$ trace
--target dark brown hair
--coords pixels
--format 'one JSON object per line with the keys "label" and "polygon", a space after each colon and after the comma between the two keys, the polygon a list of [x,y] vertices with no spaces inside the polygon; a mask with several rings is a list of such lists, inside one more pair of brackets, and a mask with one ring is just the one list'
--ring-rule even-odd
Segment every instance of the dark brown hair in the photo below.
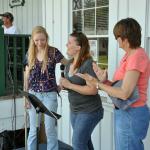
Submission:
{"label": "dark brown hair", "polygon": [[83,62],[89,58],[92,58],[90,54],[90,49],[89,42],[86,36],[86,35],[81,32],[74,32],[70,34],[70,36],[75,37],[77,44],[77,46],[78,44],[81,48],[78,59],[75,66],[75,69],[80,67],[83,63]]}
{"label": "dark brown hair", "polygon": [[128,39],[129,45],[130,43],[130,48],[136,48],[140,46],[141,44],[141,27],[137,21],[135,19],[131,18],[125,18],[127,19],[123,19],[116,23],[116,25],[114,27],[113,32],[116,39],[119,37],[123,40],[126,39]]}

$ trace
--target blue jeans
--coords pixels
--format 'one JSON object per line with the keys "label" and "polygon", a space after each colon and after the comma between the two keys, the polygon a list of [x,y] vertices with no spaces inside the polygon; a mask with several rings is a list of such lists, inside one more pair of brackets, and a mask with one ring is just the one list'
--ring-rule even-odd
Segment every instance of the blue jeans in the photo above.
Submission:
{"label": "blue jeans", "polygon": [[93,112],[87,113],[77,113],[71,112],[71,122],[73,130],[73,135],[72,140],[73,150],[94,150],[91,138],[91,135],[95,127],[98,123],[103,117],[103,110],[100,110],[100,109]]}
{"label": "blue jeans", "polygon": [[114,122],[115,128],[114,132],[115,138],[115,150],[144,150],[144,146],[142,141],[146,136],[149,125],[150,118],[150,114],[149,110],[147,106],[143,106],[143,107],[130,108],[126,110],[116,109],[115,108],[114,115]]}
{"label": "blue jeans", "polygon": [[[45,129],[47,140],[47,150],[58,150],[57,129],[56,131],[55,120],[55,119],[47,115],[44,115],[45,119]],[[28,91],[32,94],[33,94],[38,97],[41,101],[48,109],[49,110],[56,112],[57,112],[57,105],[58,107],[57,98],[57,93],[55,92],[47,92],[41,93],[43,92],[37,93],[39,92]],[[28,146],[28,150],[36,150],[36,143],[37,139],[36,134],[36,124],[37,126],[36,119],[36,111],[32,105],[31,108],[32,109],[28,109],[30,121],[30,128],[28,138],[28,142],[27,140]]]}

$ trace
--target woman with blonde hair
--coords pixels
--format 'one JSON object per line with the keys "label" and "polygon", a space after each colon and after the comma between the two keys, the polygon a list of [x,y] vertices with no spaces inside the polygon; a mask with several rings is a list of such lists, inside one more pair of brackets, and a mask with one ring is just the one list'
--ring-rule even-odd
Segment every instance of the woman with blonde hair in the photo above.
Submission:
{"label": "woman with blonde hair", "polygon": [[[55,67],[57,63],[65,63],[65,58],[57,48],[49,46],[48,41],[48,35],[46,31],[46,29],[41,26],[37,26],[33,29],[31,37],[27,57],[27,63],[25,67],[25,78],[24,89],[30,93],[33,94],[38,97],[45,106],[51,111],[57,112],[57,87],[55,75]],[[57,132],[56,130],[55,123],[55,119],[46,115],[45,116],[45,126],[47,141],[47,150],[58,150]],[[36,111],[32,105],[28,102],[26,105],[27,109],[28,107],[30,122],[30,129],[27,142],[28,144],[28,150],[36,150],[36,139],[37,141],[36,132]]]}

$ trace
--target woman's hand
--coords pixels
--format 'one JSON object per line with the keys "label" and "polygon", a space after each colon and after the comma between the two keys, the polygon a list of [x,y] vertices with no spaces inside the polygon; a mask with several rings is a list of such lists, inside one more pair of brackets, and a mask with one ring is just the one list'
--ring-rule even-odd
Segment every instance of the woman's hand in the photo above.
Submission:
{"label": "woman's hand", "polygon": [[25,97],[25,106],[23,106],[27,109],[30,109],[31,108],[31,104]]}
{"label": "woman's hand", "polygon": [[97,87],[98,80],[90,75],[89,74],[85,74],[77,73],[76,75],[80,77],[85,80],[87,85],[91,87]]}
{"label": "woman's hand", "polygon": [[57,88],[58,94],[62,89],[63,91],[63,87],[60,85],[58,85]]}
{"label": "woman's hand", "polygon": [[60,87],[64,89],[64,88],[71,89],[71,82],[70,81],[66,79],[61,77],[60,80]]}
{"label": "woman's hand", "polygon": [[93,63],[93,69],[96,75],[100,82],[105,82],[103,81],[107,80],[108,76],[107,74],[107,70],[106,69],[104,70],[99,67],[96,63]]}

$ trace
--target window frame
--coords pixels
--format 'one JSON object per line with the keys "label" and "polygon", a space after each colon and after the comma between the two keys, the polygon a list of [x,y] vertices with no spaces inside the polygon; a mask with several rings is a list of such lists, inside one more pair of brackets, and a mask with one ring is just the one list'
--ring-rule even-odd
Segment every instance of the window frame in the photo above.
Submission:
{"label": "window frame", "polygon": [[[108,52],[109,36],[109,0],[108,0],[108,4],[104,6],[97,6],[97,0],[95,0],[95,6],[93,7],[88,8],[84,8],[84,0],[81,0],[81,8],[79,9],[74,9],[73,6],[74,0],[70,1],[72,2],[72,12],[71,10],[72,14],[72,32],[74,28],[73,27],[73,22],[74,12],[81,11],[81,27],[82,25],[81,30],[84,34],[85,33],[89,40],[93,40],[97,39],[97,41],[101,40],[103,38],[107,38],[108,41],[106,42],[108,43],[107,46],[107,51],[106,49],[107,57],[107,63],[105,63],[105,65],[106,67],[104,68],[108,68]],[[97,17],[96,15],[97,9],[101,8],[99,9],[104,8],[108,8],[108,12],[107,16],[108,14],[107,26],[108,24],[107,29],[107,34],[98,35],[97,32],[97,24],[96,24],[97,22],[96,17]],[[85,19],[84,12],[88,10],[93,10],[91,9],[95,9],[95,20],[94,24],[95,22],[94,29],[94,34],[86,34],[85,31],[85,23],[84,25],[85,20],[83,19]],[[101,66],[103,63],[104,62],[100,62],[99,59],[95,60],[97,63],[97,64]],[[98,59],[101,55],[100,54],[99,55],[100,51],[97,52],[98,56],[97,57]],[[96,43],[98,43],[97,46],[97,50],[99,50],[99,42]]]}

